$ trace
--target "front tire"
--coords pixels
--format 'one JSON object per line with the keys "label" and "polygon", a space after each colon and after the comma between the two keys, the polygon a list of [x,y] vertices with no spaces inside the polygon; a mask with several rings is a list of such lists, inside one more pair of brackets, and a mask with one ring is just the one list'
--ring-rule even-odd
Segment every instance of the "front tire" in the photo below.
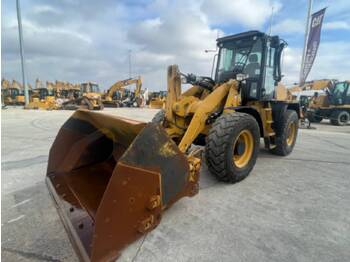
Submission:
{"label": "front tire", "polygon": [[308,120],[312,123],[320,123],[323,119],[323,118],[315,114],[315,112],[308,112],[307,116]]}
{"label": "front tire", "polygon": [[296,111],[292,110],[287,110],[281,120],[276,122],[275,133],[276,133],[275,142],[276,147],[269,150],[274,154],[282,156],[286,156],[290,154],[293,150],[297,137],[299,125],[299,120]]}
{"label": "front tire", "polygon": [[260,136],[260,132],[258,124],[254,117],[245,113],[232,112],[223,114],[216,120],[209,132],[206,145],[205,152],[208,168],[209,170],[218,180],[231,183],[238,182],[247,177],[255,165],[259,149]]}

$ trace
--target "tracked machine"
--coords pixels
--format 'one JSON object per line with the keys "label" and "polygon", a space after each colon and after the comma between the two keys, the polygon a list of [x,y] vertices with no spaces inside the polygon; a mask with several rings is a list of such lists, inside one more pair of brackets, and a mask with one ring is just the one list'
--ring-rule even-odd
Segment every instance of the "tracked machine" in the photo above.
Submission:
{"label": "tracked machine", "polygon": [[[127,245],[154,229],[160,222],[163,211],[184,196],[194,196],[198,191],[199,170],[202,161],[206,161],[210,172],[220,181],[234,183],[246,178],[255,165],[259,150],[260,137],[264,139],[266,148],[273,154],[284,156],[292,152],[297,137],[298,127],[299,105],[291,101],[286,89],[277,83],[281,80],[280,59],[285,42],[277,36],[269,36],[256,30],[217,39],[219,52],[215,78],[204,77],[181,73],[176,65],[169,66],[167,73],[168,91],[165,109],[157,114],[151,123],[145,123],[100,113],[77,110],[61,128],[50,150],[46,181],[71,240],[81,260],[86,261],[113,261]],[[193,85],[186,91],[181,93],[181,81]]]}
{"label": "tracked machine", "polygon": [[[118,81],[111,86],[107,91],[105,95],[102,96],[102,99],[104,106],[109,107],[125,107],[123,106],[132,107],[140,107],[142,103],[141,89],[142,87],[142,80],[140,76],[136,77]],[[135,88],[133,92],[132,92],[125,87],[135,84]]]}
{"label": "tracked machine", "polygon": [[76,110],[77,109],[99,110],[103,110],[104,108],[101,97],[101,93],[98,84],[91,82],[85,82],[87,83],[82,83],[80,86],[80,92],[78,97],[76,91],[72,90],[71,94],[73,94],[68,101],[62,103],[62,109]]}

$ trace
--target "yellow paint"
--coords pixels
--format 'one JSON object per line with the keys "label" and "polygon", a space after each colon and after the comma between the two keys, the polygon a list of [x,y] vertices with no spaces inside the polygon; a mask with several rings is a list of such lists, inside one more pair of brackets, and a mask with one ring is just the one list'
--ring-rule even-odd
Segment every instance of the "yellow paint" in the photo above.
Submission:
{"label": "yellow paint", "polygon": [[[254,147],[254,139],[252,133],[248,130],[246,129],[241,131],[239,135],[237,137],[233,145],[233,153],[234,151],[233,157],[233,161],[235,166],[239,168],[244,168],[249,162],[252,156]],[[244,150],[242,154],[238,154],[237,149],[237,148],[239,144],[243,145],[244,146]]]}

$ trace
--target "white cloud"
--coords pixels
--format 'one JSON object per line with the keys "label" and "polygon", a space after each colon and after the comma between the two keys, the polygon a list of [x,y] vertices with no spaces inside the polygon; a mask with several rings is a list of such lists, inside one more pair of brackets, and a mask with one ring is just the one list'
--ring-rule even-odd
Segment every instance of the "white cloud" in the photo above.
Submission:
{"label": "white cloud", "polygon": [[[128,77],[128,69],[127,58],[128,50],[132,49],[132,75],[141,74],[144,80],[143,86],[153,90],[166,88],[166,74],[167,66],[174,63],[179,65],[181,71],[205,75],[210,75],[213,53],[205,53],[204,49],[215,49],[217,33],[216,23],[221,27],[231,26],[236,30],[263,28],[269,18],[271,10],[268,0],[233,0],[229,1],[219,0],[177,1],[165,0],[145,1],[140,6],[137,1],[131,6],[120,1],[116,2],[111,0],[98,1],[86,0],[83,5],[80,1],[61,1],[31,0],[23,12],[24,39],[27,62],[28,79],[33,82],[37,76],[44,80],[63,80],[77,82],[90,80],[99,82],[103,87],[107,87],[114,82]],[[4,13],[2,19],[2,74],[9,78],[20,78],[20,68],[18,46],[18,36],[16,16],[14,11]],[[349,69],[349,50],[338,43],[332,46],[331,43],[321,43],[320,51],[310,76],[323,78],[336,75],[341,79],[346,77],[345,68]],[[284,81],[291,83],[298,80],[301,53],[301,49],[291,46],[285,51],[284,62]],[[277,24],[272,29],[273,33],[289,34],[288,38],[294,38],[294,34],[304,31],[303,21],[287,19],[278,22],[278,12],[282,5],[276,2],[275,11]],[[344,27],[344,23],[330,26]],[[340,17],[335,21],[343,21]],[[345,47],[348,43],[342,43]]]}
{"label": "white cloud", "polygon": [[[180,1],[176,3],[171,3],[166,9],[161,12],[159,17],[137,23],[130,27],[128,38],[129,42],[135,43],[138,47],[134,53],[135,71],[145,75],[144,77],[145,87],[160,88],[165,89],[165,86],[158,84],[165,81],[167,66],[175,63],[180,65],[180,69],[184,72],[192,72],[198,74],[210,75],[213,53],[204,53],[204,49],[215,49],[217,30],[211,28],[208,22],[199,9],[198,5],[192,5],[184,1]],[[151,73],[152,71],[159,73]]]}
{"label": "white cloud", "polygon": [[290,85],[296,82],[298,82],[299,78],[299,73],[301,60],[301,56],[302,50],[298,48],[294,48],[288,47],[284,49],[282,59],[282,73],[284,76],[282,80],[282,82],[288,85]]}
{"label": "white cloud", "polygon": [[324,24],[323,27],[325,29],[333,30],[338,29],[350,30],[350,23],[349,23],[345,21],[332,21],[334,22],[329,22]]}
{"label": "white cloud", "polygon": [[[233,0],[229,1],[225,0],[204,0],[201,9],[207,16],[211,23],[222,24],[239,24],[245,27],[252,28],[250,27],[261,28],[264,23],[268,20],[271,14],[271,0]],[[276,2],[272,5],[274,6],[274,13],[276,13],[280,10],[282,6],[280,2]]]}
{"label": "white cloud", "polygon": [[285,35],[299,33],[304,33],[305,29],[305,22],[301,20],[291,19],[286,19],[279,22],[272,26],[272,33],[275,34],[281,34]]}
{"label": "white cloud", "polygon": [[[344,80],[349,79],[350,58],[349,60],[350,46],[346,42],[339,41],[335,42],[321,42],[319,49],[312,68],[310,73],[307,80],[330,78],[328,79],[335,79]],[[299,81],[299,73],[301,61],[302,48],[292,48],[288,47],[285,51],[283,62],[284,60],[283,73],[285,76],[282,81],[287,84],[291,84]]]}

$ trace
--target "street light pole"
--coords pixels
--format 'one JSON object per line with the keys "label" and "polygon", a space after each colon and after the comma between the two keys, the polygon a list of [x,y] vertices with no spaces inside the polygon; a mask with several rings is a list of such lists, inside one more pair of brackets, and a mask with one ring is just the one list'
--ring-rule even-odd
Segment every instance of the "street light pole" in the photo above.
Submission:
{"label": "street light pole", "polygon": [[305,59],[307,45],[308,39],[309,29],[310,21],[312,6],[312,0],[309,0],[308,2],[308,6],[307,19],[305,28],[304,45],[303,49],[301,65],[299,79],[299,83],[302,78],[303,76],[304,61]]}
{"label": "street light pole", "polygon": [[17,13],[18,27],[19,35],[20,53],[21,60],[22,78],[22,82],[24,89],[25,101],[25,105],[28,105],[29,103],[29,96],[28,87],[26,83],[25,64],[24,52],[23,45],[23,41],[22,24],[21,17],[20,4],[19,0],[16,0]]}
{"label": "street light pole", "polygon": [[129,49],[128,51],[128,55],[129,69],[129,78],[131,78],[132,71],[131,70],[131,54],[132,50]]}

